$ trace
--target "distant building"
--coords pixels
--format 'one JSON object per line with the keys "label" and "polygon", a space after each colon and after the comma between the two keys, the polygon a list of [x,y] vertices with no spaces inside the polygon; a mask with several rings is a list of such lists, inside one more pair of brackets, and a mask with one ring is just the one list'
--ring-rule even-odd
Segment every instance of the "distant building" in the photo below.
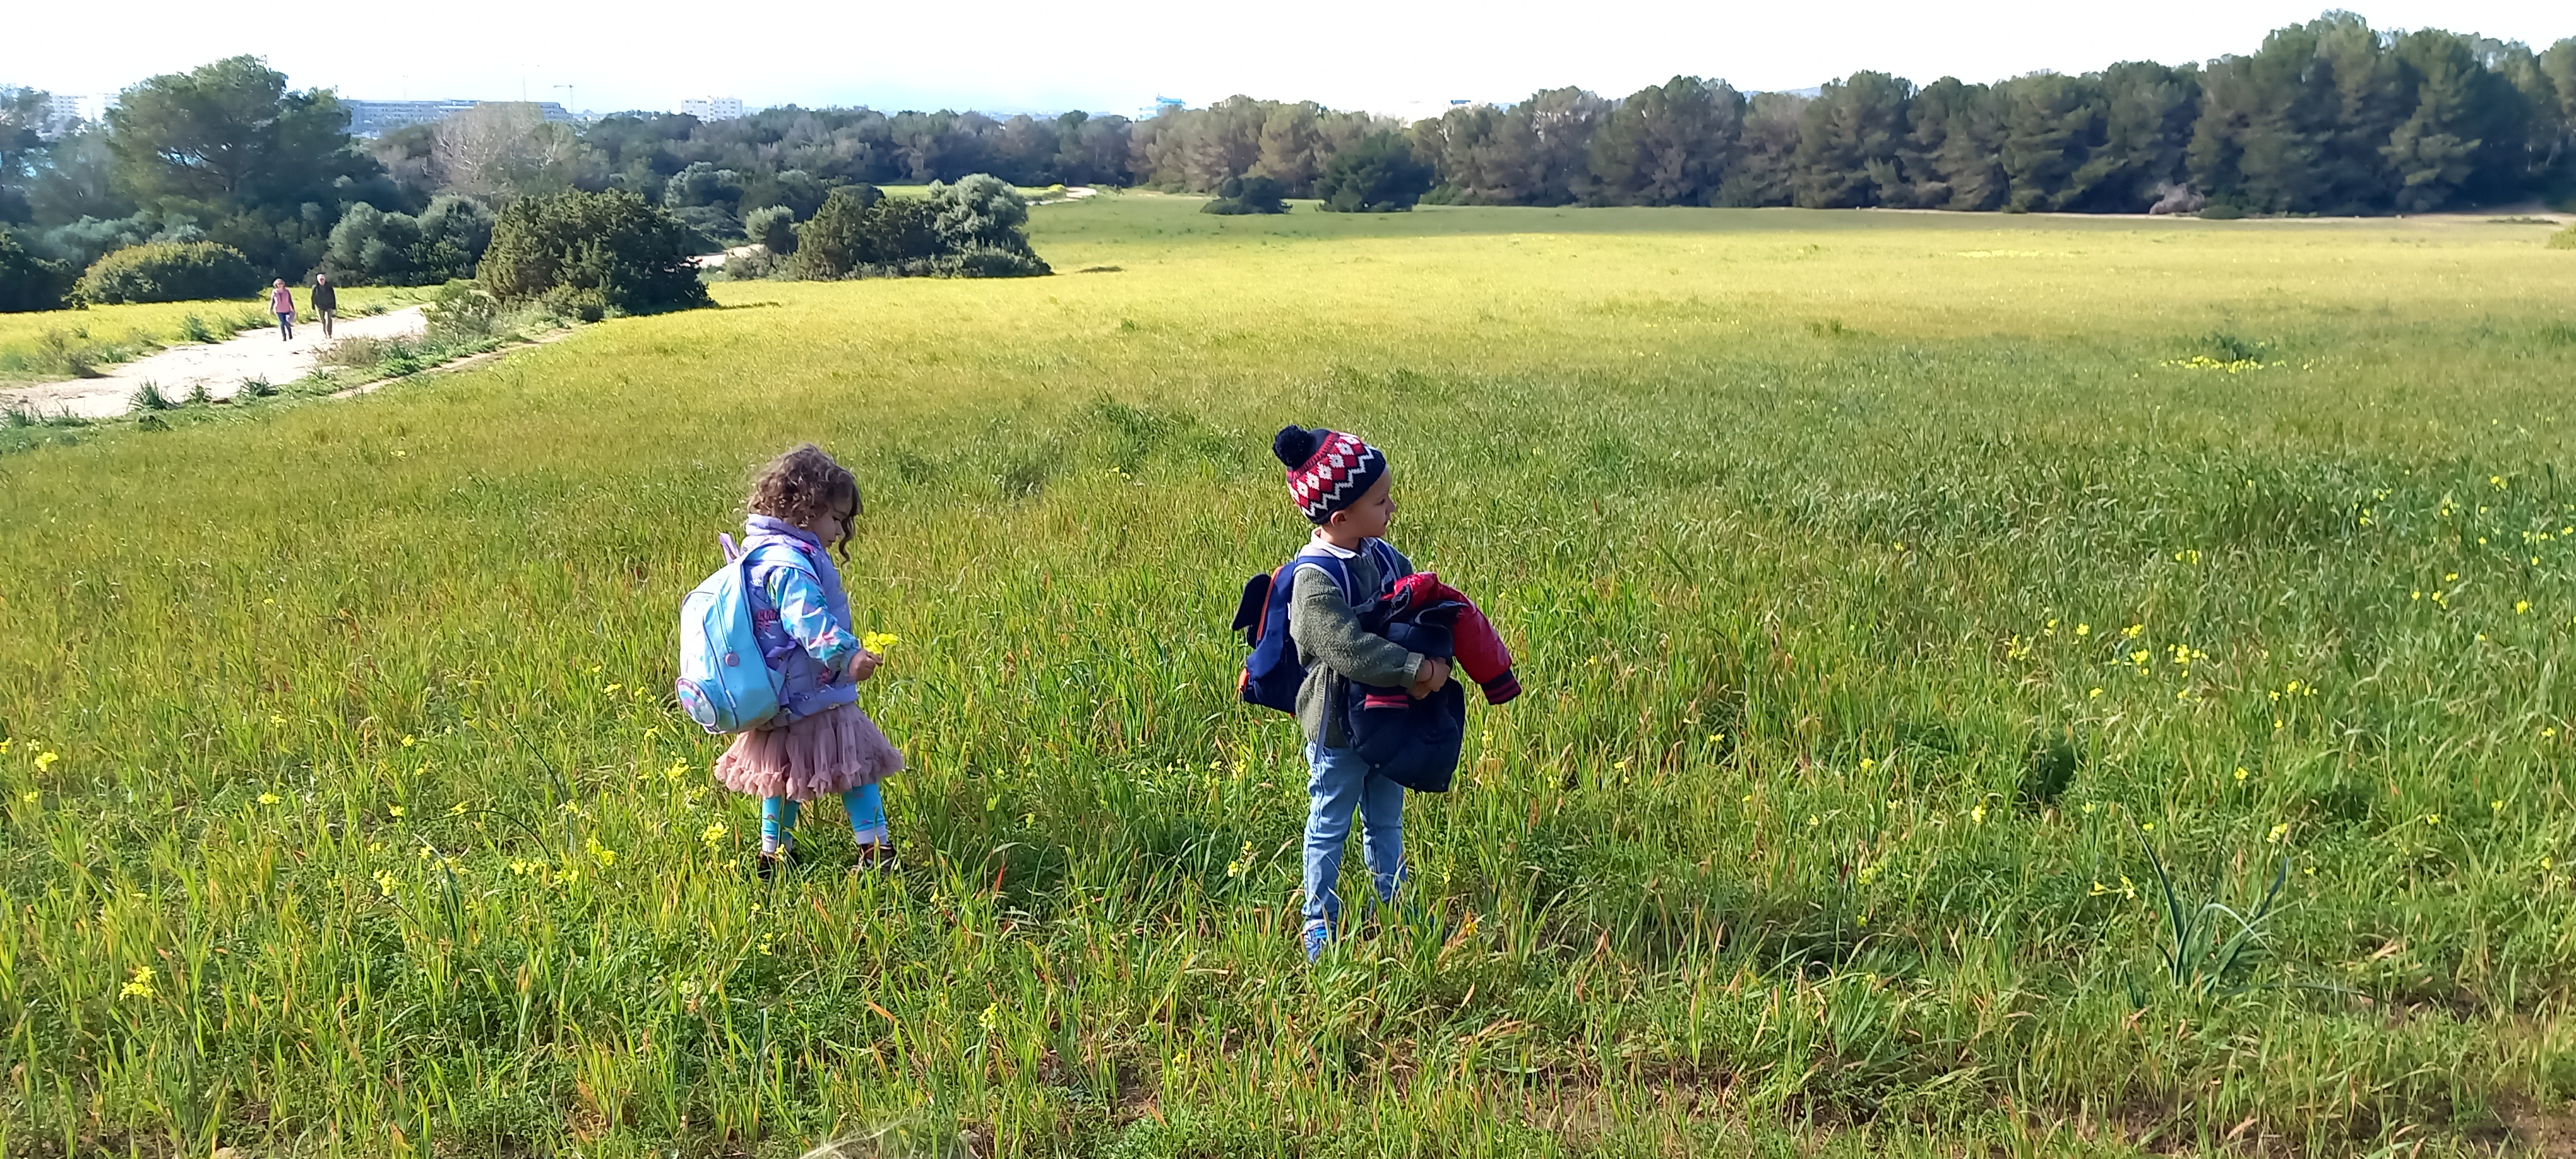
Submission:
{"label": "distant building", "polygon": [[746,115],[744,102],[740,98],[730,97],[708,97],[702,98],[684,99],[681,103],[680,113],[696,117],[702,121],[718,121],[740,119]]}
{"label": "distant building", "polygon": [[343,99],[341,103],[351,116],[350,132],[354,136],[371,139],[410,125],[436,122],[454,114],[489,103],[510,104],[533,104],[545,122],[572,122],[578,119],[558,102],[489,102],[470,100],[381,101]]}
{"label": "distant building", "polygon": [[40,135],[50,139],[71,131],[77,124],[86,123],[95,124],[103,121],[105,112],[114,99],[108,96],[48,93],[46,123],[40,128]]}

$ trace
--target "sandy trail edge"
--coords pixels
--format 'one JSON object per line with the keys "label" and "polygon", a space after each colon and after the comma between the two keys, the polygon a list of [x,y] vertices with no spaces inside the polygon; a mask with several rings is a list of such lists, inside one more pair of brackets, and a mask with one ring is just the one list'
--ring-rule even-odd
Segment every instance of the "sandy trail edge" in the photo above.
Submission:
{"label": "sandy trail edge", "polygon": [[[126,414],[138,389],[149,381],[175,402],[201,384],[212,399],[232,398],[250,378],[280,385],[311,373],[326,342],[318,324],[298,323],[294,340],[281,342],[274,329],[253,330],[219,343],[183,345],[115,366],[99,377],[51,382],[0,391],[0,409],[16,409],[41,415],[104,418]],[[334,338],[416,339],[426,330],[422,307],[414,306],[371,317],[338,319]]]}

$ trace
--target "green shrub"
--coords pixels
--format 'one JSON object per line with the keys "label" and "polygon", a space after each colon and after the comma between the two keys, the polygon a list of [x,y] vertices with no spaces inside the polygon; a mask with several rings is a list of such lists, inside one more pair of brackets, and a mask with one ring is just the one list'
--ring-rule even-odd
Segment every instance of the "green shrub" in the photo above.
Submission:
{"label": "green shrub", "polygon": [[102,352],[89,340],[86,328],[69,333],[54,327],[48,327],[39,335],[35,363],[39,368],[79,378],[95,377]]}
{"label": "green shrub", "polygon": [[1230,178],[1217,188],[1217,197],[1202,206],[1201,212],[1222,215],[1279,214],[1288,211],[1284,199],[1286,187],[1271,177],[1255,175],[1241,178]]}
{"label": "green shrub", "polygon": [[607,302],[602,292],[595,288],[559,285],[539,297],[538,302],[541,309],[557,318],[585,322],[600,321],[607,313]]}
{"label": "green shrub", "polygon": [[447,282],[426,306],[425,340],[434,345],[459,345],[490,337],[498,327],[503,312],[500,303],[475,283],[460,280]]}
{"label": "green shrub", "polygon": [[8,232],[0,231],[0,313],[54,310],[65,306],[70,280],[67,269],[63,264],[44,260],[29,253]]}
{"label": "green shrub", "polygon": [[2567,249],[2576,249],[2576,224],[2572,224],[2560,230],[2551,236],[2548,243],[2550,248]]}
{"label": "green shrub", "polygon": [[1394,132],[1379,132],[1336,154],[1315,186],[1324,210],[1336,212],[1408,212],[1434,186],[1434,169],[1418,160],[1406,138]]}
{"label": "green shrub", "polygon": [[457,195],[441,195],[418,217],[397,213],[385,213],[364,202],[351,206],[331,232],[323,270],[341,284],[434,284],[472,276],[490,241],[495,222],[492,212],[478,201]]}
{"label": "green shrub", "polygon": [[1029,247],[1025,231],[1027,205],[1014,188],[989,175],[976,174],[952,184],[934,183],[924,199],[889,198],[870,185],[835,188],[812,218],[797,228],[797,252],[789,268],[790,276],[811,280],[869,276],[941,276],[986,277],[1043,275],[1052,271]]}
{"label": "green shrub", "polygon": [[390,358],[401,345],[397,339],[357,336],[337,340],[316,353],[315,361],[318,366],[347,369],[371,369]]}
{"label": "green shrub", "polygon": [[74,287],[73,297],[82,304],[111,304],[183,301],[239,297],[256,293],[264,280],[240,250],[214,242],[152,242],[113,251],[90,266]]}
{"label": "green shrub", "polygon": [[741,281],[754,281],[786,276],[795,261],[791,256],[783,256],[763,246],[747,248],[731,255],[718,271],[724,280]]}
{"label": "green shrub", "polygon": [[783,256],[793,253],[796,247],[796,226],[793,211],[785,206],[772,206],[751,211],[744,219],[745,232],[752,243],[766,247],[771,254]]}
{"label": "green shrub", "polygon": [[[863,183],[834,188],[810,219],[796,226],[797,251],[790,275],[807,279],[829,279],[850,276],[857,268],[886,261],[883,236],[889,215],[900,216],[906,203],[888,199],[875,186]],[[926,220],[921,223],[921,236],[926,246],[928,236]]]}
{"label": "green shrub", "polygon": [[688,227],[631,192],[567,192],[515,201],[500,216],[478,272],[483,287],[503,303],[539,300],[560,287],[593,292],[602,309],[631,314],[705,306],[711,304],[692,259]]}

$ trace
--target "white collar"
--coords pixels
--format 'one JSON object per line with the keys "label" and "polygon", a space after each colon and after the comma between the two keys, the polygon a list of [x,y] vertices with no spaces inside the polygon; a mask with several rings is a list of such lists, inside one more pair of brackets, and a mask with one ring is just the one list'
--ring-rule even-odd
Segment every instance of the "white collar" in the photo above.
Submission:
{"label": "white collar", "polygon": [[1336,558],[1347,559],[1357,558],[1361,553],[1356,550],[1346,549],[1332,543],[1327,539],[1324,531],[1319,527],[1312,534],[1308,550],[1319,550]]}

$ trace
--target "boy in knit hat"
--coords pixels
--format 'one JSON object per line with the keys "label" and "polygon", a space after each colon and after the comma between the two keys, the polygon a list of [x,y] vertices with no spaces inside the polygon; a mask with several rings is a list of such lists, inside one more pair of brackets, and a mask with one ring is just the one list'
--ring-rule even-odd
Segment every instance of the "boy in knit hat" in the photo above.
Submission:
{"label": "boy in knit hat", "polygon": [[[1298,693],[1296,714],[1308,742],[1310,809],[1304,840],[1304,948],[1310,961],[1322,953],[1340,919],[1338,876],[1354,813],[1361,817],[1365,860],[1380,900],[1391,903],[1404,875],[1402,849],[1403,787],[1376,773],[1351,745],[1339,710],[1352,684],[1403,688],[1426,697],[1448,682],[1449,663],[1410,651],[1362,628],[1355,609],[1414,571],[1411,563],[1382,540],[1395,511],[1386,457],[1379,450],[1344,432],[1289,426],[1274,437],[1274,453],[1285,466],[1291,497],[1314,526],[1311,540],[1293,562],[1287,629],[1309,671]],[[1302,566],[1302,560],[1339,558],[1350,583],[1348,591],[1322,566]]]}

